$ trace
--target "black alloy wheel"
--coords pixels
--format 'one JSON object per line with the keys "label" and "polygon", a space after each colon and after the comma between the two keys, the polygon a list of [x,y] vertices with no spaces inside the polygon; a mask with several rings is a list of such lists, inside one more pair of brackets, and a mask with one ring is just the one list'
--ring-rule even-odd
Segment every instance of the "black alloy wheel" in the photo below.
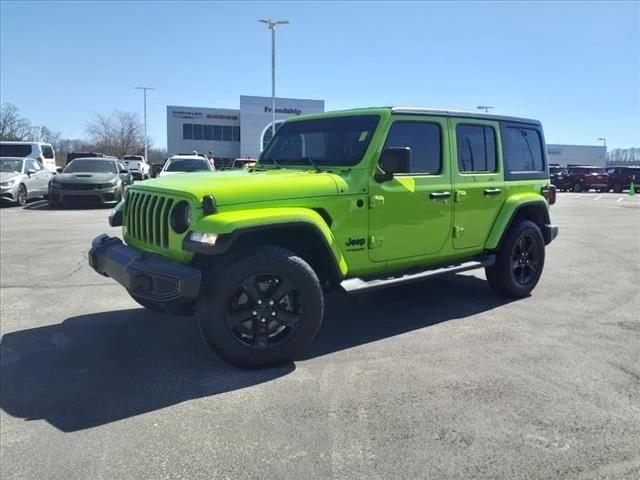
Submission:
{"label": "black alloy wheel", "polygon": [[302,301],[301,294],[291,281],[280,275],[273,273],[260,273],[246,278],[232,290],[227,302],[225,312],[225,321],[227,327],[236,340],[251,348],[264,349],[273,347],[288,340],[296,330],[300,322],[302,307]]}
{"label": "black alloy wheel", "polygon": [[539,258],[539,249],[538,244],[531,235],[525,233],[520,237],[519,241],[515,244],[512,255],[512,272],[514,280],[520,285],[526,287],[537,277]]}

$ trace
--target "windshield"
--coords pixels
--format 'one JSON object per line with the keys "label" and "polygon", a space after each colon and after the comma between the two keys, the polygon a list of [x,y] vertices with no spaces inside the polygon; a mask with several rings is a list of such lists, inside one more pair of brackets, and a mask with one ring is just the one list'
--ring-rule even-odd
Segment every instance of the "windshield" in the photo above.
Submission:
{"label": "windshield", "polygon": [[7,173],[21,173],[22,169],[23,160],[13,159],[0,159],[0,171]]}
{"label": "windshield", "polygon": [[178,172],[184,172],[205,171],[210,170],[208,160],[200,159],[175,159],[171,160],[165,171]]}
{"label": "windshield", "polygon": [[281,126],[272,140],[263,152],[258,163],[263,164],[287,165],[352,166],[360,162],[370,142],[379,121],[378,115],[362,115],[287,122]]}
{"label": "windshield", "polygon": [[115,162],[111,161],[94,159],[75,159],[65,168],[64,173],[76,173],[80,172],[93,173],[118,173]]}

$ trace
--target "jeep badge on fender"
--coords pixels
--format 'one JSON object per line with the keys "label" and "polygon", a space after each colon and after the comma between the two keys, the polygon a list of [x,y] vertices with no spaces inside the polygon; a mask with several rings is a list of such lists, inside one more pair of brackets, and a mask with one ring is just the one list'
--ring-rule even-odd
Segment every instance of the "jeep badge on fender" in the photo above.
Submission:
{"label": "jeep badge on fender", "polygon": [[550,220],[549,207],[555,200],[555,187],[550,185],[548,161],[542,127],[539,121],[472,112],[466,113],[414,108],[372,108],[296,116],[284,121],[254,167],[228,176],[227,172],[197,172],[148,180],[132,185],[109,219],[112,226],[122,226],[124,242],[117,237],[97,236],[88,255],[89,263],[97,272],[122,284],[134,300],[150,310],[197,317],[207,343],[227,361],[245,368],[269,367],[294,360],[314,341],[323,320],[325,291],[339,289],[352,294],[397,285],[444,273],[484,268],[489,285],[502,296],[519,298],[529,295],[542,275],[546,247],[559,232]]}

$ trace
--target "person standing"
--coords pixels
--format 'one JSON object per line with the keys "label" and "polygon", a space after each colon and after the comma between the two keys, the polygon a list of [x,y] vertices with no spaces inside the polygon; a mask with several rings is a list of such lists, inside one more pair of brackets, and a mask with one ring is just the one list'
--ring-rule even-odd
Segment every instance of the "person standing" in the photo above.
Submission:
{"label": "person standing", "polygon": [[213,151],[209,151],[207,155],[207,157],[210,163],[213,170],[215,171],[216,167],[215,166],[214,152]]}

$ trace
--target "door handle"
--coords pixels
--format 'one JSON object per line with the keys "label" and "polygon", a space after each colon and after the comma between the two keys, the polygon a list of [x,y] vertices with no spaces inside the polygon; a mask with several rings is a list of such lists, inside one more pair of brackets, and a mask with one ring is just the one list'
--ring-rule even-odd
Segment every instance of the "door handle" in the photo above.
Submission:
{"label": "door handle", "polygon": [[445,199],[450,197],[451,193],[447,191],[443,191],[441,192],[432,192],[429,194],[429,198],[432,199],[438,200],[439,199]]}
{"label": "door handle", "polygon": [[498,188],[489,189],[491,188],[484,190],[484,195],[487,196],[494,196],[499,195],[501,194],[501,190]]}

